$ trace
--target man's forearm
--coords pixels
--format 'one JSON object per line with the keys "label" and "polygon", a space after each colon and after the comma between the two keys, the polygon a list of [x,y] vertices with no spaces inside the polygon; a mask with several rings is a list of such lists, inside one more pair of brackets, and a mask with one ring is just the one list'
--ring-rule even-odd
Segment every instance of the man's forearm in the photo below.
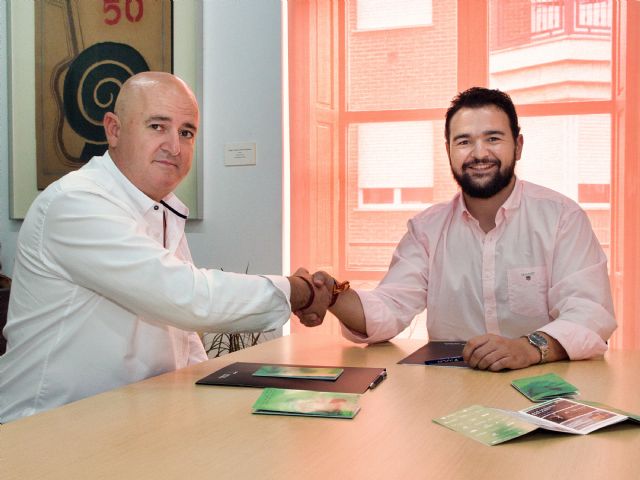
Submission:
{"label": "man's forearm", "polygon": [[366,336],[366,321],[362,304],[358,295],[354,290],[348,290],[339,295],[336,302],[329,310],[334,315],[347,327],[351,330],[355,332]]}

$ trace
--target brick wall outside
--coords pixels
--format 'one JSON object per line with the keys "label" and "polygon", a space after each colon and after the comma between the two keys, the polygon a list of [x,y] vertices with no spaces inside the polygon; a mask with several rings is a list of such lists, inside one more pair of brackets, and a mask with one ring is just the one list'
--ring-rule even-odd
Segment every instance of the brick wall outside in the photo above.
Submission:
{"label": "brick wall outside", "polygon": [[455,3],[448,0],[433,0],[433,25],[384,30],[356,31],[356,14],[357,2],[349,2],[348,23],[348,65],[349,71],[348,110],[404,109],[442,107],[447,105],[455,93],[457,65],[456,54],[457,25]]}
{"label": "brick wall outside", "polygon": [[512,46],[513,42],[528,36],[531,28],[531,0],[490,0],[490,7],[491,25],[500,24],[500,28],[491,28],[489,34],[490,50]]}

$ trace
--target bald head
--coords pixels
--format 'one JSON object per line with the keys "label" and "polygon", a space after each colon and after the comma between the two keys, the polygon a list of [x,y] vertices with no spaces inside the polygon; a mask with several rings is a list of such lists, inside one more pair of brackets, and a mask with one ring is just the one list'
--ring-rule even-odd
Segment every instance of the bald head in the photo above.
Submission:
{"label": "bald head", "polygon": [[121,118],[129,112],[139,110],[141,101],[147,100],[170,90],[181,93],[191,100],[197,109],[197,101],[194,94],[186,83],[178,77],[170,73],[154,71],[149,71],[136,74],[125,81],[121,88],[115,103],[114,113]]}
{"label": "bald head", "polygon": [[115,111],[106,113],[103,121],[109,146],[109,153],[114,163],[133,184],[150,197],[157,201],[171,193],[189,171],[191,166],[195,139],[199,123],[199,111],[195,96],[185,82],[170,73],[162,72],[143,72],[129,78],[122,86],[115,105]]}

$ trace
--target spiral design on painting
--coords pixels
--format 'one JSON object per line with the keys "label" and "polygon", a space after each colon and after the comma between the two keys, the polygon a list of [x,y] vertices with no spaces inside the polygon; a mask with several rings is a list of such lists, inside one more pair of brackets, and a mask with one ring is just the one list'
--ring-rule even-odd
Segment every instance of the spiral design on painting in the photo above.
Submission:
{"label": "spiral design on painting", "polygon": [[122,85],[128,78],[140,72],[149,70],[147,63],[139,52],[134,48],[125,44],[110,42],[104,42],[90,46],[79,54],[73,61],[70,66],[64,81],[63,92],[63,105],[65,117],[71,127],[76,133],[89,142],[104,143],[106,139],[102,123],[105,113],[114,110],[116,99]]}

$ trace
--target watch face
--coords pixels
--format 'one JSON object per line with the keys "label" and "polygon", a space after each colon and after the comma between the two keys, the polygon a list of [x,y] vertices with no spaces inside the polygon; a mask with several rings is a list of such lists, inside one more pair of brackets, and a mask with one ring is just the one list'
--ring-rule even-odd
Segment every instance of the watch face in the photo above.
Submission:
{"label": "watch face", "polygon": [[547,341],[543,336],[535,332],[531,334],[528,337],[531,343],[537,346],[541,347],[545,347],[548,345]]}

